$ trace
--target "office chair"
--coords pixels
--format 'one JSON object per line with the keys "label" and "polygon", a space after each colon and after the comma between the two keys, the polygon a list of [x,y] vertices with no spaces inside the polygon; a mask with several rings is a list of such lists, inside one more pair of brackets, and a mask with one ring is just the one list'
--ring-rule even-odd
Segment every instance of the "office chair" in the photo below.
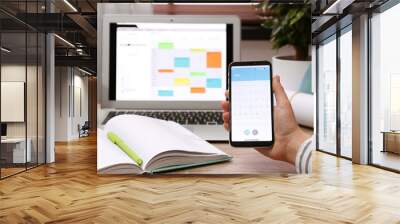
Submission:
{"label": "office chair", "polygon": [[79,138],[83,137],[87,137],[89,135],[89,131],[90,127],[89,121],[85,121],[85,122],[82,126],[81,128],[79,124],[78,126]]}

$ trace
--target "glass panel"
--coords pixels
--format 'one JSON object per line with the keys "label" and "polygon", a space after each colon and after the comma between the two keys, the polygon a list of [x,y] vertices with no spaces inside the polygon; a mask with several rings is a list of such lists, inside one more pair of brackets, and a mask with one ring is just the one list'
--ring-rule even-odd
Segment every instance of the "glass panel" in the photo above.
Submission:
{"label": "glass panel", "polygon": [[352,34],[351,30],[341,35],[340,40],[340,122],[341,120],[340,129],[341,155],[350,158],[352,157]]}
{"label": "glass panel", "polygon": [[325,44],[319,46],[318,51],[318,120],[318,145],[319,149],[328,152],[332,153],[336,153],[336,51],[336,41],[335,36],[331,38],[333,39]]}
{"label": "glass panel", "polygon": [[372,56],[371,99],[371,117],[372,163],[400,171],[400,105],[399,101],[400,91],[400,64],[398,60],[398,52],[400,52],[400,45],[397,43],[400,38],[400,31],[393,28],[398,26],[398,21],[400,21],[400,3],[384,12],[373,16],[371,20],[372,32]]}
{"label": "glass panel", "polygon": [[[45,50],[45,35],[39,33],[22,22],[10,17],[6,14],[0,12],[0,35],[1,55],[0,61],[1,69],[1,109],[2,138],[0,146],[0,178],[8,176],[45,162],[45,61],[46,57]],[[23,20],[26,19],[39,19],[35,16],[27,18],[24,13],[41,13],[45,12],[45,0],[37,0],[33,1],[0,1],[0,7]],[[30,21],[35,23],[38,21]]]}
{"label": "glass panel", "polygon": [[30,151],[28,161],[28,167],[32,167],[37,165],[37,159],[38,155],[37,152],[38,148],[37,137],[38,128],[37,111],[38,107],[37,106],[38,102],[37,101],[38,96],[37,93],[38,89],[37,86],[38,76],[37,78],[38,69],[37,65],[38,61],[38,52],[37,45],[38,37],[36,32],[27,33],[28,42],[27,40],[28,45],[27,79],[27,93],[26,97],[27,109],[27,141],[28,145],[27,150]]}
{"label": "glass panel", "polygon": [[[41,164],[45,163],[45,119],[45,99],[46,87],[45,83],[46,79],[45,80],[46,50],[46,38],[44,33],[38,33],[37,36],[37,95],[37,109],[36,113],[37,117],[37,163]],[[46,13],[46,0],[40,0],[42,1],[37,1],[36,6],[37,13]]]}
{"label": "glass panel", "polygon": [[44,34],[39,34],[38,37],[39,38],[38,49],[38,77],[38,145],[38,163],[41,164],[45,163],[45,91],[45,86],[46,88],[45,81],[46,81],[45,76],[45,63],[46,57],[45,46],[46,42]]}
{"label": "glass panel", "polygon": [[26,62],[26,32],[12,32],[4,33],[1,34],[1,45],[5,50],[1,50],[1,116],[1,121],[3,126],[3,130],[1,144],[2,177],[8,176],[21,171],[25,170],[26,162],[30,157],[30,151],[26,152],[26,137],[25,102],[26,80],[27,69]]}
{"label": "glass panel", "polygon": [[[37,166],[38,154],[38,143],[37,139],[38,125],[38,106],[38,64],[38,33],[34,30],[28,29],[27,32],[27,92],[26,96],[27,112],[27,150],[31,152],[30,157],[27,164],[28,168],[32,167]],[[27,6],[26,13],[38,13],[38,6],[37,1],[27,1]],[[35,16],[29,19],[32,20],[37,20],[38,17]],[[38,21],[30,21],[36,23]]]}

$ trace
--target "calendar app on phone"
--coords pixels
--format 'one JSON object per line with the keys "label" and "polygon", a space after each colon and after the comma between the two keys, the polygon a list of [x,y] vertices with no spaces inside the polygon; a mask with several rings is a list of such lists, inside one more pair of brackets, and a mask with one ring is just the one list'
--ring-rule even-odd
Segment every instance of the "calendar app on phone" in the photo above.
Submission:
{"label": "calendar app on phone", "polygon": [[249,66],[232,66],[231,71],[231,121],[232,141],[243,141],[254,142],[261,141],[271,141],[273,138],[272,122],[271,81],[271,69],[269,65],[253,65]]}

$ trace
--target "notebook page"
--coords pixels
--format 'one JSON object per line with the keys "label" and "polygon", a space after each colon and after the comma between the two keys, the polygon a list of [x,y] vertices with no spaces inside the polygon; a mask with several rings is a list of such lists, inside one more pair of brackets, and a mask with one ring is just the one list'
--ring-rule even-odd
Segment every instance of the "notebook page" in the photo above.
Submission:
{"label": "notebook page", "polygon": [[103,169],[114,165],[123,164],[135,164],[137,165],[131,158],[114,144],[110,141],[107,138],[106,134],[102,129],[98,128],[97,133],[97,170]]}
{"label": "notebook page", "polygon": [[176,135],[183,143],[187,145],[188,146],[181,150],[191,152],[197,152],[213,154],[228,155],[214,146],[193,133],[185,128],[179,124],[175,122],[169,121],[167,125],[170,129],[175,131]]}
{"label": "notebook page", "polygon": [[163,125],[166,121],[159,120],[147,117],[135,115],[119,115],[109,120],[105,126],[104,129],[106,133],[110,131],[116,134],[134,151],[142,158],[145,164],[152,158],[156,155],[163,151],[163,149],[168,152],[168,146],[174,144],[171,139],[167,130]]}
{"label": "notebook page", "polygon": [[175,150],[179,150],[193,152],[213,153],[224,154],[224,153],[176,123],[137,115],[119,115],[108,121],[105,127],[105,132],[111,131],[115,133],[126,143],[143,159],[144,163],[143,167],[145,167],[148,161],[160,153]]}

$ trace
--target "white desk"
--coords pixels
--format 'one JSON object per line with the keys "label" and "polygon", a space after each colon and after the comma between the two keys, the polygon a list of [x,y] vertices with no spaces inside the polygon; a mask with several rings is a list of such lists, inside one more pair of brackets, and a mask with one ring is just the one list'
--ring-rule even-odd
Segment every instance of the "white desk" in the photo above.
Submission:
{"label": "white desk", "polygon": [[6,139],[1,139],[2,151],[11,150],[12,150],[12,163],[20,163],[31,162],[31,156],[32,158],[31,150],[32,142],[30,138],[27,138],[26,142],[28,143],[26,149],[26,153],[25,150],[25,138],[4,138]]}

